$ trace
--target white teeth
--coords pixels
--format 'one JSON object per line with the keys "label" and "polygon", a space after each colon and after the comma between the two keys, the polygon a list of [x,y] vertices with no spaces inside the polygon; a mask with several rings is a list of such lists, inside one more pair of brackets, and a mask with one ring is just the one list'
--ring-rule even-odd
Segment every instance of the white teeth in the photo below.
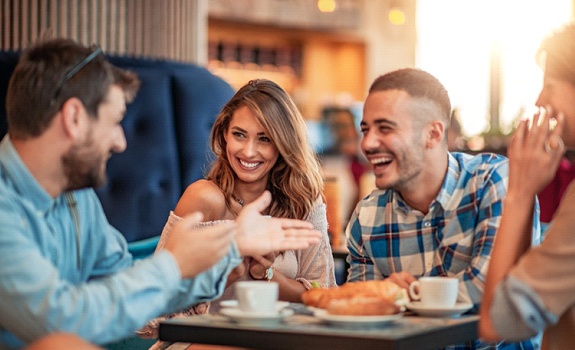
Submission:
{"label": "white teeth", "polygon": [[260,162],[253,163],[249,163],[242,160],[239,160],[241,164],[245,167],[250,168],[255,168],[259,163]]}
{"label": "white teeth", "polygon": [[379,157],[381,158],[370,159],[371,164],[375,164],[373,165],[380,164],[390,162],[391,162],[392,159],[387,157]]}

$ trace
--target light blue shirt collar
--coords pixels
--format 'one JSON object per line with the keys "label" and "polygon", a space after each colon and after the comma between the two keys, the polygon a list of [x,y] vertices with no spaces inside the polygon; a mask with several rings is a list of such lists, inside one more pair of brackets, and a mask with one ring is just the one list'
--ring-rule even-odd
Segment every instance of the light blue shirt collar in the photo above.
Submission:
{"label": "light blue shirt collar", "polygon": [[10,139],[9,135],[5,135],[0,144],[0,159],[1,173],[7,183],[11,183],[15,191],[24,197],[29,199],[34,207],[45,213],[54,206],[56,199],[52,198],[40,184],[25,165]]}

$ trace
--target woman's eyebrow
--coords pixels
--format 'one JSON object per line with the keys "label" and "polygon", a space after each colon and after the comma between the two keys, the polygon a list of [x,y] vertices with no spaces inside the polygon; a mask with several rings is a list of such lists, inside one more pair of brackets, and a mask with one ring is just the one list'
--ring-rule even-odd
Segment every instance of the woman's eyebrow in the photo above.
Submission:
{"label": "woman's eyebrow", "polygon": [[[237,126],[233,126],[232,128],[231,126],[231,130],[238,131],[245,133],[248,133],[247,130],[242,129],[242,128]],[[261,131],[263,132],[258,132],[257,135],[264,135],[265,137],[266,133],[265,131]]]}

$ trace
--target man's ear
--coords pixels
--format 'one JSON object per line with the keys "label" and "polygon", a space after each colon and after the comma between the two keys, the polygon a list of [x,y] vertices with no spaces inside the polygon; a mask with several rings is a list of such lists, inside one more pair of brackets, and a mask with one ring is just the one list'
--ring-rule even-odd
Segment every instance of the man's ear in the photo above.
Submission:
{"label": "man's ear", "polygon": [[443,142],[445,137],[445,125],[442,121],[438,120],[432,120],[427,126],[426,139],[427,137],[426,144],[426,148],[432,148],[439,144]]}
{"label": "man's ear", "polygon": [[60,112],[61,116],[61,120],[63,131],[66,135],[74,139],[80,138],[83,133],[84,126],[85,122],[84,120],[86,112],[82,102],[77,98],[73,97],[65,101]]}

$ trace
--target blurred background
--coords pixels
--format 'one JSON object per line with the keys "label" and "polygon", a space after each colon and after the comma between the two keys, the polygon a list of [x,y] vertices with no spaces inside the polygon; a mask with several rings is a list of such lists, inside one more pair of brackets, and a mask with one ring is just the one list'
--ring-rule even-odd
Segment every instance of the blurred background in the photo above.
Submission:
{"label": "blurred background", "polygon": [[[437,76],[447,86],[461,129],[461,136],[467,142],[459,142],[457,146],[474,150],[501,148],[503,141],[495,136],[508,134],[519,117],[532,114],[532,107],[541,84],[541,72],[535,61],[535,53],[540,40],[553,29],[574,18],[573,0],[233,0],[0,0],[0,50],[19,50],[44,33],[75,38],[87,44],[99,43],[107,53],[171,59],[205,66],[237,88],[250,79],[265,77],[277,82],[290,92],[310,124],[311,132],[329,136],[323,125],[325,110],[336,107],[352,109],[356,119],[360,119],[361,103],[371,82],[379,75],[401,67],[420,67]],[[314,144],[320,151],[331,150],[333,140],[315,138]]]}
{"label": "blurred background", "polygon": [[342,218],[330,226],[340,233],[355,203],[373,188],[373,181],[360,153],[358,126],[361,119],[362,102],[372,81],[381,74],[403,67],[416,67],[429,71],[441,80],[449,92],[454,110],[450,144],[451,149],[469,152],[488,151],[504,153],[508,137],[518,119],[531,115],[542,81],[542,72],[536,61],[536,51],[541,40],[552,30],[574,18],[574,0],[217,0],[0,0],[0,51],[19,51],[43,35],[71,37],[86,44],[98,43],[108,54],[173,60],[203,66],[236,88],[255,78],[267,78],[275,81],[290,93],[307,120],[312,144],[321,157],[327,181],[326,192],[339,203],[329,216]]}

